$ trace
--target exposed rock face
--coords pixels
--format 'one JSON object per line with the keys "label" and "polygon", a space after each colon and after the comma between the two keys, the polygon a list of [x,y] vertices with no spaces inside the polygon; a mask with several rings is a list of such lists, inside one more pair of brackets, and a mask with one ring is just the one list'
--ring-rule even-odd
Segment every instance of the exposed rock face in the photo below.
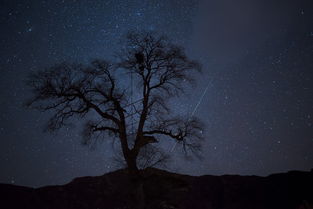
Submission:
{"label": "exposed rock face", "polygon": [[[293,171],[287,173],[271,175],[267,177],[227,175],[221,176],[209,176],[209,175],[197,177],[176,174],[156,169],[148,169],[142,172],[142,188],[143,194],[145,200],[144,204],[146,209],[241,209],[313,209],[313,172],[307,172]],[[136,208],[135,198],[134,187],[125,170],[120,170],[102,176],[94,177],[84,177],[75,179],[68,184],[61,186],[49,186],[36,189],[5,184],[0,184],[0,208],[7,209],[14,208],[45,209],[124,209]]]}

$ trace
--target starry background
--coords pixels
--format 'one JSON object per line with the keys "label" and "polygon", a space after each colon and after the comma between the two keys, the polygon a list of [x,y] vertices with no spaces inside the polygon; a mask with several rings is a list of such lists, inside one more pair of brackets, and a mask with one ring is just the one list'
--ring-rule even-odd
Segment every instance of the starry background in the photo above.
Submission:
{"label": "starry background", "polygon": [[[197,78],[198,86],[190,91],[188,95],[175,102],[173,108],[176,112],[191,113],[199,103],[195,115],[205,122],[205,133],[206,140],[203,146],[203,160],[187,161],[175,152],[172,153],[173,159],[168,166],[168,170],[195,175],[216,174],[267,175],[271,173],[293,170],[310,170],[313,166],[313,3],[309,0],[236,0],[154,0],[148,1],[134,0],[78,1],[80,0],[56,1],[3,0],[0,4],[0,21],[1,25],[0,42],[1,46],[0,67],[0,182],[37,187],[50,184],[63,184],[78,176],[99,175],[117,168],[111,158],[112,152],[106,143],[94,150],[80,145],[79,127],[70,129],[66,128],[54,134],[42,133],[42,127],[50,114],[24,108],[23,104],[30,94],[24,83],[26,76],[32,71],[41,69],[64,60],[87,62],[94,58],[110,58],[120,46],[120,40],[128,30],[154,30],[165,34],[175,42],[184,46],[189,56],[198,59],[203,65],[203,74]],[[200,99],[207,87],[206,95]]]}

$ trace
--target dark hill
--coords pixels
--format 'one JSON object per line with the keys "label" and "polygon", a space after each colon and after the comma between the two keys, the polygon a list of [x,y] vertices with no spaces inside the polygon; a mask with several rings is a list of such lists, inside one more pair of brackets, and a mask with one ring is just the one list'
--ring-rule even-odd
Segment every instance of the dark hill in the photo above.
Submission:
{"label": "dark hill", "polygon": [[[286,173],[271,175],[267,177],[230,175],[218,176],[212,176],[208,175],[198,177],[176,174],[156,169],[146,169],[142,174],[143,183],[142,189],[144,196],[146,208],[153,209],[173,209],[177,208],[182,209],[313,209],[313,172],[307,172],[293,171]],[[59,186],[49,186],[36,189],[5,184],[0,184],[0,208],[4,209],[17,208],[42,209],[124,209],[131,208],[135,198],[135,190],[128,178],[127,174],[125,170],[119,170],[114,172],[106,174],[102,176],[77,178],[65,185]]]}

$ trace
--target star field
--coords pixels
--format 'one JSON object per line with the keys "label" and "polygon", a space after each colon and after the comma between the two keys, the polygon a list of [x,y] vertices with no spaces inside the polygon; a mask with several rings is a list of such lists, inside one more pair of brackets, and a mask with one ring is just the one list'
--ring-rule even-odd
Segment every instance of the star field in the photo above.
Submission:
{"label": "star field", "polygon": [[[119,167],[112,159],[111,141],[104,141],[97,149],[91,150],[81,145],[80,128],[79,124],[52,134],[42,132],[42,127],[50,114],[24,108],[23,103],[31,95],[24,82],[29,73],[65,60],[87,62],[94,58],[114,59],[114,54],[122,45],[121,40],[128,30],[149,30],[163,33],[176,43],[183,45],[190,57],[200,60],[204,70],[197,80],[198,86],[187,90],[187,95],[173,102],[173,111],[184,114],[191,114],[204,91],[208,87],[203,99],[196,110],[195,115],[205,122],[205,133],[206,140],[203,146],[203,159],[190,161],[181,158],[178,146],[173,153],[173,160],[167,165],[169,170],[193,175],[233,173],[247,175],[267,175],[271,173],[292,170],[310,170],[313,166],[313,8],[313,4],[308,0],[293,1],[289,0],[267,1],[256,0],[248,1],[213,0],[131,1],[114,0],[102,1],[34,1],[4,1],[0,2],[0,20],[1,24],[0,89],[1,100],[0,107],[0,182],[37,187],[50,184],[63,184],[78,176],[99,175]],[[172,147],[174,143],[169,143],[167,147]]]}

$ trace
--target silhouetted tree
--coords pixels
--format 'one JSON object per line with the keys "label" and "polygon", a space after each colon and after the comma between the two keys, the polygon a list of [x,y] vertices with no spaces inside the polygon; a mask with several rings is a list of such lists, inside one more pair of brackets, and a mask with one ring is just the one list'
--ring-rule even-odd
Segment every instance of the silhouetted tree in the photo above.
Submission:
{"label": "silhouetted tree", "polygon": [[173,97],[180,95],[187,84],[193,81],[194,71],[200,71],[200,65],[186,56],[182,48],[171,43],[164,37],[149,32],[139,33],[128,33],[126,45],[120,52],[118,61],[114,64],[101,60],[95,60],[89,65],[62,63],[41,71],[31,74],[28,80],[28,84],[32,89],[33,97],[26,105],[45,111],[52,111],[53,115],[47,125],[47,129],[53,131],[67,125],[71,118],[77,116],[86,120],[83,133],[84,144],[90,144],[100,134],[118,138],[120,143],[123,156],[129,170],[136,173],[138,169],[137,160],[142,150],[153,143],[157,143],[161,140],[172,139],[182,144],[185,150],[195,151],[199,149],[199,141],[202,137],[202,129],[198,120],[194,118],[187,118],[171,115],[168,101]]}

